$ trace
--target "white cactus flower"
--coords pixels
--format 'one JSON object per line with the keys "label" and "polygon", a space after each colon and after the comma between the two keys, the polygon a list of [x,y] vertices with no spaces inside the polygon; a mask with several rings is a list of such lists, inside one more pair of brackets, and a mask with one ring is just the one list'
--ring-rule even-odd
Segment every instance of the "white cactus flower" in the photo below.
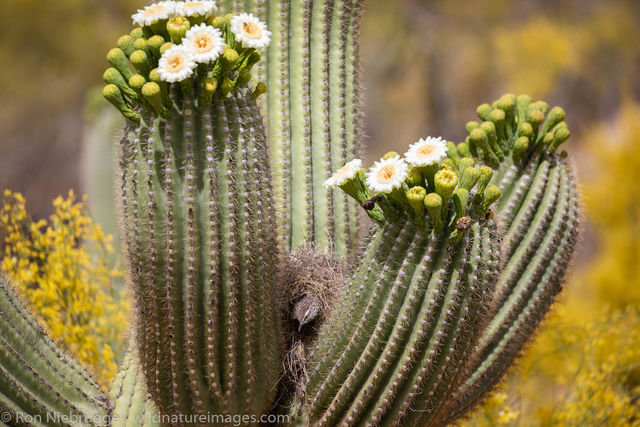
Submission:
{"label": "white cactus flower", "polygon": [[158,72],[160,76],[161,80],[168,82],[177,82],[185,80],[193,74],[193,72],[197,65],[193,57],[191,50],[182,45],[178,45],[172,47],[165,51],[159,61]]}
{"label": "white cactus flower", "polygon": [[362,169],[362,161],[359,159],[354,159],[341,168],[337,171],[329,178],[323,183],[324,187],[328,189],[335,188],[342,185],[351,179],[355,178],[356,174]]}
{"label": "white cactus flower", "polygon": [[387,159],[382,159],[376,162],[366,175],[366,182],[368,186],[372,191],[382,193],[389,193],[393,190],[401,187],[408,175],[408,165],[399,157],[394,157]]}
{"label": "white cactus flower", "polygon": [[178,3],[176,7],[176,15],[184,17],[197,16],[205,16],[209,15],[218,10],[217,4],[213,1],[187,1]]}
{"label": "white cactus flower", "polygon": [[225,45],[225,41],[220,30],[204,24],[200,24],[191,28],[187,31],[186,35],[181,44],[191,51],[194,60],[199,63],[208,63],[218,58],[223,52],[223,48]]}
{"label": "white cactus flower", "polygon": [[270,41],[271,32],[267,30],[266,24],[262,22],[256,17],[250,14],[242,13],[232,18],[230,24],[231,30],[234,34],[236,39],[246,48],[263,48],[269,45]]}
{"label": "white cactus flower", "polygon": [[447,149],[446,142],[439,137],[435,138],[431,137],[427,137],[426,139],[421,139],[417,142],[411,145],[408,151],[405,153],[406,161],[413,166],[427,166],[440,161],[447,156]]}
{"label": "white cactus flower", "polygon": [[132,15],[134,25],[143,26],[147,26],[164,19],[169,19],[175,13],[176,7],[176,3],[173,1],[164,1],[155,3],[138,10],[136,14]]}

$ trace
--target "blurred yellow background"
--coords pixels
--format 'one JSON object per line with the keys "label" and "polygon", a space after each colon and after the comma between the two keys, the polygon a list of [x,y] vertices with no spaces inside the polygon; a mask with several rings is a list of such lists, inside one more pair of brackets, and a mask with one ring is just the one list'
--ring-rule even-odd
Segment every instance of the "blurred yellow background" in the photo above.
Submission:
{"label": "blurred yellow background", "polygon": [[[368,151],[364,157],[372,162],[388,150],[402,151],[421,136],[440,136],[459,143],[465,136],[464,123],[475,118],[475,107],[506,92],[525,93],[565,108],[572,137],[565,146],[576,166],[582,189],[584,222],[582,240],[565,290],[543,330],[498,392],[466,423],[470,425],[640,425],[640,157],[640,2],[636,0],[490,0],[479,2],[460,0],[369,0],[362,29],[362,63]],[[72,212],[76,221],[88,212],[74,210],[74,202],[51,201],[73,189],[79,195],[93,187],[82,168],[88,157],[101,155],[89,142],[96,126],[110,126],[97,120],[102,104],[94,92],[107,65],[103,55],[130,26],[130,15],[144,0],[3,0],[0,5],[0,188],[23,193],[29,214],[20,212],[21,200],[6,194],[0,233],[4,269],[12,270],[25,287],[35,275],[42,280],[55,280],[53,274],[32,271],[33,265],[13,266],[11,256],[29,237],[28,233],[8,238],[13,212],[25,221],[56,231],[52,236],[73,232],[56,226],[56,219]],[[111,372],[123,347],[123,324],[117,330],[82,344],[67,343],[72,351],[90,346],[84,361]],[[85,282],[108,283],[104,298],[114,298],[111,311],[120,309],[110,282],[120,280],[111,261],[100,267],[99,279],[91,269],[66,279],[70,290]],[[88,204],[94,207],[94,218],[108,231],[113,230],[113,214],[101,212],[99,197],[91,193]],[[108,244],[94,228],[85,240]]]}

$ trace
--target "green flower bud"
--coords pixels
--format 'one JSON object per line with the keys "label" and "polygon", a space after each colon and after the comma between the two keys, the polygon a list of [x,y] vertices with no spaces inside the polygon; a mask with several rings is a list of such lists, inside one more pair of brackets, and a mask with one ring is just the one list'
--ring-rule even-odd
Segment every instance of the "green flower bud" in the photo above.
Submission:
{"label": "green flower bud", "polygon": [[508,115],[514,113],[516,103],[516,99],[515,95],[511,94],[506,94],[508,95],[503,95],[497,103],[497,108],[503,111]]}
{"label": "green flower bud", "polygon": [[261,57],[261,55],[259,51],[255,49],[252,49],[250,54],[248,56],[244,65],[245,68],[250,70],[254,65],[260,61]]}
{"label": "green flower bud", "polygon": [[553,142],[554,138],[554,133],[552,132],[547,132],[542,139],[542,141],[543,145],[548,146]]}
{"label": "green flower bud", "polygon": [[506,116],[504,111],[500,109],[494,109],[490,114],[490,120],[495,124],[501,123],[504,122]]}
{"label": "green flower bud", "polygon": [[448,200],[450,199],[458,183],[458,175],[455,171],[448,169],[442,169],[436,173],[434,178],[435,186],[436,193],[440,195],[442,199],[444,212],[442,212],[446,214],[446,208]]}
{"label": "green flower bud", "polygon": [[457,150],[460,157],[468,157],[470,153],[469,152],[469,148],[467,143],[466,142],[462,142],[457,145]]}
{"label": "green flower bud", "polygon": [[424,183],[424,179],[422,173],[420,169],[409,164],[408,176],[406,180],[408,187],[422,186]]}
{"label": "green flower bud", "polygon": [[103,96],[121,112],[124,116],[130,120],[138,122],[140,121],[140,116],[132,110],[130,106],[125,101],[120,90],[115,84],[109,84],[104,87],[103,92]]}
{"label": "green flower bud", "polygon": [[479,204],[481,203],[483,199],[484,193],[491,180],[493,176],[493,171],[490,167],[486,166],[482,166],[479,170],[480,175],[478,181],[478,188],[474,199],[474,203]]}
{"label": "green flower bud", "polygon": [[561,122],[565,120],[566,114],[562,108],[558,107],[553,107],[549,113],[538,135],[538,141],[541,137],[541,135],[545,135],[548,132],[554,127]]}
{"label": "green flower bud", "polygon": [[526,121],[530,123],[533,128],[533,129],[537,129],[544,120],[544,116],[540,110],[532,109],[527,112],[527,114]]}
{"label": "green flower bud", "polygon": [[[500,158],[504,157],[503,156],[503,152],[498,142],[498,135],[496,130],[496,126],[500,126],[503,127],[504,123],[500,121],[498,125],[494,124],[494,121],[485,121],[480,125],[480,129],[484,131],[487,135],[489,145],[492,150],[497,153]],[[494,112],[499,112],[502,110],[495,110],[491,113],[492,117]],[[502,112],[502,116],[504,117],[504,112]]]}
{"label": "green flower bud", "polygon": [[105,83],[109,84],[113,84],[117,86],[123,94],[133,99],[138,99],[136,92],[129,87],[127,83],[119,72],[114,68],[108,68],[103,75],[103,79]]}
{"label": "green flower bud", "polygon": [[134,45],[134,38],[129,35],[125,35],[121,37],[120,37],[117,42],[117,47],[121,49],[125,54],[127,57],[135,50]]}
{"label": "green flower bud", "polygon": [[151,54],[154,58],[159,59],[161,55],[160,51],[161,47],[165,44],[165,40],[162,36],[158,35],[153,35],[155,36],[150,37],[147,42],[148,48]]}
{"label": "green flower bud", "polygon": [[176,44],[180,44],[185,36],[191,25],[188,19],[180,16],[177,16],[172,18],[167,22],[166,27],[172,42]]}
{"label": "green flower bud", "polygon": [[397,157],[401,157],[400,156],[397,152],[393,151],[389,151],[383,156],[382,157],[383,160],[387,160],[391,158]]}
{"label": "green flower bud", "polygon": [[526,151],[528,150],[529,146],[529,140],[526,136],[522,136],[516,140],[513,147],[513,156],[515,161],[519,160]]}
{"label": "green flower bud", "polygon": [[447,156],[453,161],[457,169],[457,167],[459,160],[459,156],[457,150],[456,144],[450,141],[449,140],[446,144],[447,148]]}
{"label": "green flower bud", "polygon": [[143,75],[138,74],[134,74],[129,80],[129,87],[131,87],[138,95],[142,96],[141,89],[147,82]]}
{"label": "green flower bud", "polygon": [[492,149],[489,144],[489,140],[487,135],[485,131],[480,128],[473,130],[469,136],[470,143],[479,148],[481,148],[484,154],[485,161],[488,161],[497,165],[500,161],[496,154]]}
{"label": "green flower bud", "polygon": [[408,191],[406,195],[407,199],[413,210],[415,217],[417,223],[421,225],[426,225],[425,209],[425,205],[424,200],[427,194],[426,189],[420,186],[415,186]]}
{"label": "green flower bud", "polygon": [[529,108],[536,109],[542,112],[543,116],[547,114],[549,108],[548,104],[544,101],[540,100],[530,104]]}
{"label": "green flower bud", "polygon": [[516,103],[519,109],[524,107],[525,111],[531,102],[532,100],[530,96],[525,94],[521,95],[518,95],[516,99]]}
{"label": "green flower bud", "polygon": [[457,166],[453,160],[449,158],[447,158],[442,161],[442,165],[447,168],[454,170],[458,169],[457,168]]}
{"label": "green flower bud", "polygon": [[148,82],[142,87],[141,92],[143,96],[160,116],[166,116],[166,109],[163,103],[160,86],[154,82]]}
{"label": "green flower bud", "polygon": [[207,19],[207,24],[223,31],[227,23],[223,17],[217,16],[213,16]]}
{"label": "green flower bud", "polygon": [[463,169],[460,178],[460,187],[470,191],[474,188],[478,181],[480,177],[480,171],[473,167],[467,167]]}
{"label": "green flower bud", "polygon": [[480,207],[479,214],[484,215],[487,211],[491,205],[499,199],[501,195],[501,190],[495,185],[490,185],[485,189],[483,200]]}
{"label": "green flower bud", "polygon": [[135,28],[130,32],[130,36],[135,40],[139,38],[143,37],[144,33],[142,29],[143,28]]}
{"label": "green flower bud", "polygon": [[166,42],[161,46],[159,51],[160,55],[165,54],[163,53],[170,49],[173,45],[174,44],[170,42]]}
{"label": "green flower bud", "polygon": [[[496,132],[496,128],[494,122],[490,121],[486,121],[481,124],[479,128],[485,132],[490,139],[493,136],[495,139]],[[502,111],[500,110],[494,110],[494,112],[498,111]]]}
{"label": "green flower bud", "polygon": [[556,129],[554,134],[554,138],[548,150],[552,153],[556,151],[560,145],[566,141],[570,136],[570,130],[566,127],[560,127]]}
{"label": "green flower bud", "polygon": [[469,191],[464,188],[457,188],[454,192],[452,197],[453,199],[457,218],[460,218],[464,216],[466,212],[467,205],[469,198]]}
{"label": "green flower bud", "polygon": [[533,136],[533,128],[531,124],[527,122],[523,122],[519,124],[518,129],[518,135],[530,138]]}
{"label": "green flower bud", "polygon": [[474,167],[475,165],[475,160],[469,157],[463,157],[460,161],[460,170],[463,170],[467,168],[468,167]]}
{"label": "green flower bud", "polygon": [[432,223],[434,229],[438,231],[442,230],[443,226],[442,219],[442,213],[443,205],[442,198],[438,194],[434,193],[429,193],[424,199],[424,204],[427,211],[431,219]]}
{"label": "green flower bud", "polygon": [[476,111],[478,117],[484,121],[486,121],[490,120],[490,116],[492,109],[490,105],[485,103],[479,106]]}
{"label": "green flower bud", "polygon": [[235,64],[238,60],[239,59],[239,55],[237,51],[225,45],[223,49],[223,53],[222,57],[226,63],[227,65],[231,66]]}
{"label": "green flower bud", "polygon": [[234,88],[235,86],[233,82],[229,79],[224,79],[220,85],[220,87],[221,93],[225,96],[229,94]]}
{"label": "green flower bud", "polygon": [[158,83],[162,82],[161,78],[158,72],[158,68],[154,68],[149,74],[149,80],[154,82]]}
{"label": "green flower bud", "polygon": [[144,76],[148,76],[152,69],[151,64],[147,55],[143,50],[136,50],[130,55],[130,60],[134,67],[138,72]]}
{"label": "green flower bud", "polygon": [[130,79],[133,74],[129,66],[128,60],[124,53],[122,49],[118,48],[113,48],[108,52],[107,56],[107,60],[111,66],[117,70],[123,77],[126,80]]}
{"label": "green flower bud", "polygon": [[250,96],[254,99],[256,99],[263,94],[266,93],[267,87],[265,83],[261,82],[259,82],[256,86],[256,87]]}
{"label": "green flower bud", "polygon": [[247,69],[243,69],[243,70],[239,72],[238,76],[236,79],[236,85],[238,86],[242,86],[248,83],[251,79],[251,72]]}
{"label": "green flower bud", "polygon": [[480,126],[480,124],[476,121],[471,121],[466,123],[465,127],[468,133],[469,133]]}
{"label": "green flower bud", "polygon": [[525,122],[527,118],[528,107],[531,102],[531,97],[527,95],[521,95],[516,98],[516,106],[517,110],[518,122],[521,123]]}
{"label": "green flower bud", "polygon": [[134,45],[134,49],[137,50],[141,50],[148,54],[151,52],[148,49],[148,44],[147,40],[143,37],[135,40]]}
{"label": "green flower bud", "polygon": [[211,105],[213,95],[218,87],[218,82],[216,78],[210,77],[205,79],[204,84],[204,89],[201,95],[201,101],[202,105],[206,106]]}

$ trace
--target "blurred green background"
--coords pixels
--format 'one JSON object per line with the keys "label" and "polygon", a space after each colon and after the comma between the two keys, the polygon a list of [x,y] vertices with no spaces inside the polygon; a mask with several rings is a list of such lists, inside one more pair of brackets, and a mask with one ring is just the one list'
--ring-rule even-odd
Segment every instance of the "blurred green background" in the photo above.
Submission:
{"label": "blurred green background", "polygon": [[[566,147],[578,171],[583,197],[584,224],[581,243],[565,291],[542,333],[502,387],[468,423],[482,425],[640,425],[640,133],[640,2],[636,0],[490,0],[479,2],[460,0],[369,0],[362,29],[362,63],[368,151],[364,157],[371,162],[390,150],[401,151],[422,136],[440,136],[459,143],[465,136],[464,123],[475,118],[475,107],[506,92],[525,93],[565,108],[572,135]],[[24,193],[33,218],[47,217],[52,209],[51,200],[73,188],[79,193],[90,191],[95,170],[87,171],[83,163],[110,170],[110,160],[100,163],[110,144],[95,129],[110,128],[114,119],[99,113],[104,105],[96,94],[106,62],[103,56],[121,33],[128,32],[131,13],[146,2],[139,0],[1,0],[0,11],[0,187]],[[114,214],[104,210],[95,194],[89,195],[95,218],[112,231]]]}

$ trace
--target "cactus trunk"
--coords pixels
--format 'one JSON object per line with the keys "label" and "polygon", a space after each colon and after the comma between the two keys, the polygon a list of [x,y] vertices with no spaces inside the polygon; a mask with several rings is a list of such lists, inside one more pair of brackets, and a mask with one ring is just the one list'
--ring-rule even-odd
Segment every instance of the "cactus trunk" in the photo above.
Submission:
{"label": "cactus trunk", "polygon": [[140,359],[149,392],[162,413],[235,414],[261,414],[271,409],[280,368],[280,323],[273,297],[279,253],[274,232],[275,218],[267,149],[259,110],[246,87],[226,97],[216,94],[209,107],[197,106],[190,90],[175,84],[169,92],[182,109],[164,119],[145,115],[139,124],[127,128],[122,139],[121,176],[121,205],[123,237],[129,257],[129,270],[136,298],[136,320]]}
{"label": "cactus trunk", "polygon": [[293,0],[259,0],[237,1],[222,1],[220,7],[225,12],[251,11],[265,21],[272,32],[272,41],[265,53],[265,65],[258,67],[258,78],[267,82],[268,90],[262,102],[267,122],[271,162],[274,178],[273,189],[279,203],[277,208],[279,231],[288,249],[294,249],[304,242],[314,242],[317,248],[332,249],[339,257],[357,252],[362,231],[362,223],[357,203],[338,190],[328,190],[321,184],[336,170],[355,157],[359,157],[363,144],[362,117],[360,111],[359,53],[357,41],[364,2],[357,0]]}

